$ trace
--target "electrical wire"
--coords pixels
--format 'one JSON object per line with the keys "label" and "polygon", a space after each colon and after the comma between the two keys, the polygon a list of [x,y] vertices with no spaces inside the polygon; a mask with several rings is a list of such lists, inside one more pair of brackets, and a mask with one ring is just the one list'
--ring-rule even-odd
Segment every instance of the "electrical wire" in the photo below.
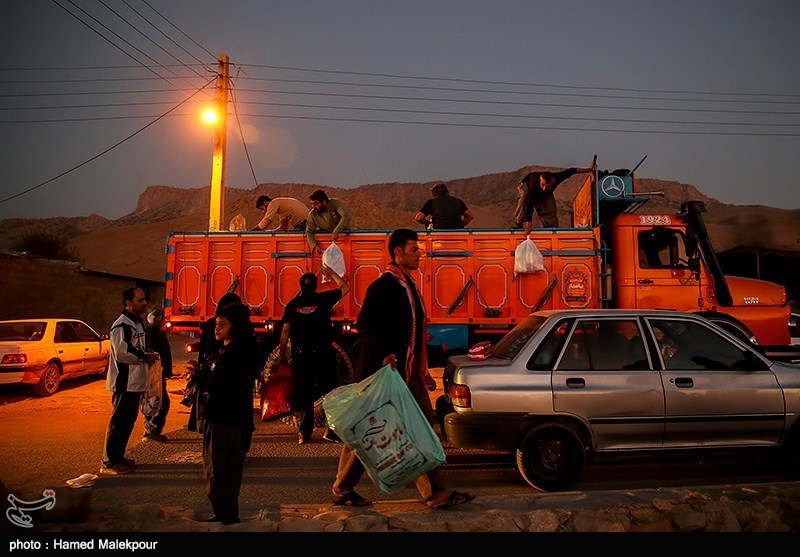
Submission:
{"label": "electrical wire", "polygon": [[242,143],[246,156],[256,187],[259,185],[246,142],[244,136],[239,115],[233,83],[230,80],[229,85],[230,85],[229,89],[236,119]]}
{"label": "electrical wire", "polygon": [[[113,46],[138,63],[152,73],[176,88],[178,87],[166,77],[161,75],[150,67],[139,60],[100,32],[56,0],[50,0],[91,30],[108,42]],[[156,64],[160,65],[157,61],[142,51],[98,20],[93,16],[77,5],[71,0],[66,0],[71,4],[118,38]],[[162,68],[167,69],[166,67],[161,66]]]}
{"label": "electrical wire", "polygon": [[694,99],[667,97],[634,97],[623,95],[611,95],[595,94],[548,92],[520,91],[514,91],[490,89],[472,89],[448,87],[405,85],[360,83],[356,82],[336,82],[320,80],[306,80],[275,78],[243,77],[244,80],[295,83],[380,88],[393,88],[442,91],[476,93],[484,93],[518,95],[548,96],[565,97],[600,98],[635,100],[686,102],[707,102],[722,103],[795,105],[800,104],[800,101],[743,100],[733,99]]}
{"label": "electrical wire", "polygon": [[3,204],[14,199],[38,189],[80,168],[97,159],[121,145],[153,125],[190,100],[215,80],[213,78],[189,96],[144,126],[101,152],[63,172],[36,185],[0,200],[0,204]]}
{"label": "electrical wire", "polygon": [[151,10],[157,14],[169,24],[192,42],[197,46],[203,50],[210,56],[215,59],[218,57],[213,54],[207,49],[183,31],[157,10],[146,0],[142,0]]}
{"label": "electrical wire", "polygon": [[[394,113],[455,116],[509,118],[520,119],[556,120],[620,123],[639,123],[673,125],[701,125],[724,126],[762,127],[800,127],[800,122],[794,123],[778,122],[774,123],[760,122],[728,122],[677,120],[668,120],[607,118],[572,116],[510,114],[425,110],[381,108],[291,103],[248,101],[241,104],[295,108],[306,108],[326,110],[346,110],[367,112]],[[153,116],[125,116],[120,115],[105,117],[84,117],[13,120],[0,121],[1,124],[72,122],[137,118],[149,118]],[[52,107],[34,107],[40,109],[50,109],[98,107],[118,107],[163,104],[168,104],[161,102],[143,102],[141,103],[117,103]],[[234,104],[234,113],[238,122],[237,104]],[[16,110],[13,108],[0,108],[0,110]],[[231,98],[236,102],[232,92]],[[235,88],[231,85],[231,92]]]}
{"label": "electrical wire", "polygon": [[[140,29],[128,21],[129,20],[112,8],[103,0],[96,0],[114,14],[126,24],[158,48],[176,61],[182,64],[184,62],[181,60],[155,41]],[[198,76],[204,79],[204,76],[192,68],[187,66],[190,70]],[[164,68],[169,71],[173,71],[168,68]]]}
{"label": "electrical wire", "polygon": [[313,68],[306,68],[259,64],[239,64],[237,66],[274,69],[318,73],[365,76],[374,77],[436,81],[516,86],[545,87],[571,89],[620,91],[650,93],[700,94],[709,95],[754,96],[777,97],[800,97],[798,93],[786,94],[781,93],[729,92],[722,92],[687,90],[652,89],[572,85],[522,82],[516,82],[438,77],[422,76],[355,71],[348,71]]}
{"label": "electrical wire", "polygon": [[[165,33],[143,14],[134,7],[126,0],[121,0],[125,5],[134,12],[162,35],[185,53],[192,58],[207,70],[213,71],[213,68],[203,62]],[[189,67],[188,65],[184,64],[184,66]]]}

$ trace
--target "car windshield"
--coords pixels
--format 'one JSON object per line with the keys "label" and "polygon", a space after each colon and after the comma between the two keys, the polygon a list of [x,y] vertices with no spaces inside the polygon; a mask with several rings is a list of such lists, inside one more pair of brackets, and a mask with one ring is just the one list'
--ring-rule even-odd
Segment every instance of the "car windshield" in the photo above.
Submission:
{"label": "car windshield", "polygon": [[524,346],[532,335],[540,329],[546,318],[541,316],[529,316],[510,331],[492,348],[492,354],[500,358],[507,359],[513,359]]}
{"label": "car windshield", "polygon": [[46,322],[32,322],[0,323],[0,342],[6,341],[33,341],[40,340],[44,333],[46,326]]}

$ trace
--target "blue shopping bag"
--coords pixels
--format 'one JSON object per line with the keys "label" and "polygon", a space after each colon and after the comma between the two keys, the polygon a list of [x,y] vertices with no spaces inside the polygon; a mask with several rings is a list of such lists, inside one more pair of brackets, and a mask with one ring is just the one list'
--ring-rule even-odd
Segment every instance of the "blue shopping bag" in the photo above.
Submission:
{"label": "blue shopping bag", "polygon": [[447,461],[441,443],[399,373],[387,365],[363,381],[334,389],[322,399],[328,425],[345,444],[353,450],[378,488],[385,493],[393,493],[405,487],[421,475]]}

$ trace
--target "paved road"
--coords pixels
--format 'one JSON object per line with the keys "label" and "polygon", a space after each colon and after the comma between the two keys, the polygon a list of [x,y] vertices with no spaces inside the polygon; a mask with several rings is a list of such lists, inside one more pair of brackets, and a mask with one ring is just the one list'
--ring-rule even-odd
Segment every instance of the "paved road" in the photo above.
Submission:
{"label": "paved road", "polygon": [[[28,495],[39,494],[46,487],[63,486],[65,481],[86,472],[96,473],[99,468],[104,432],[111,411],[110,398],[102,380],[82,379],[64,384],[63,390],[48,398],[33,398],[24,388],[8,387],[0,390],[0,480],[8,487]],[[141,443],[142,422],[139,418],[129,445],[129,455],[137,460],[138,468],[135,474],[123,477],[101,477],[92,496],[94,509],[110,511],[124,503],[178,504],[204,513],[208,507],[199,459],[201,446],[199,435],[185,430],[187,410],[178,403],[183,380],[174,380],[167,385],[173,403],[165,431],[171,440],[166,444]],[[285,423],[258,423],[251,452],[246,464],[241,499],[243,513],[288,503],[307,504],[328,502],[340,446],[320,440],[321,430],[315,431],[316,443],[299,446],[296,442],[296,430]],[[659,462],[648,459],[637,461],[610,461],[590,465],[575,489],[583,491],[601,490],[654,489],[670,487],[796,481],[796,471],[764,455],[746,459],[716,458],[685,458]],[[449,485],[487,496],[532,493],[517,473],[511,455],[447,448],[448,462],[444,469],[444,479]],[[365,478],[360,489],[365,496],[381,500],[415,499],[417,495],[412,487],[390,496],[382,494]]]}

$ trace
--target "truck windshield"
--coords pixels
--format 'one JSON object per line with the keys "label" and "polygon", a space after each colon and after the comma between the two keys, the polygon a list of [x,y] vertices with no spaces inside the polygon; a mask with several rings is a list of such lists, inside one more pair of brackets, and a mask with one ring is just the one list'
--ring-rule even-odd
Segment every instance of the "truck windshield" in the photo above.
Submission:
{"label": "truck windshield", "polygon": [[541,328],[546,319],[545,317],[531,315],[506,334],[492,349],[492,354],[497,357],[504,359],[513,359],[524,346],[532,335]]}

